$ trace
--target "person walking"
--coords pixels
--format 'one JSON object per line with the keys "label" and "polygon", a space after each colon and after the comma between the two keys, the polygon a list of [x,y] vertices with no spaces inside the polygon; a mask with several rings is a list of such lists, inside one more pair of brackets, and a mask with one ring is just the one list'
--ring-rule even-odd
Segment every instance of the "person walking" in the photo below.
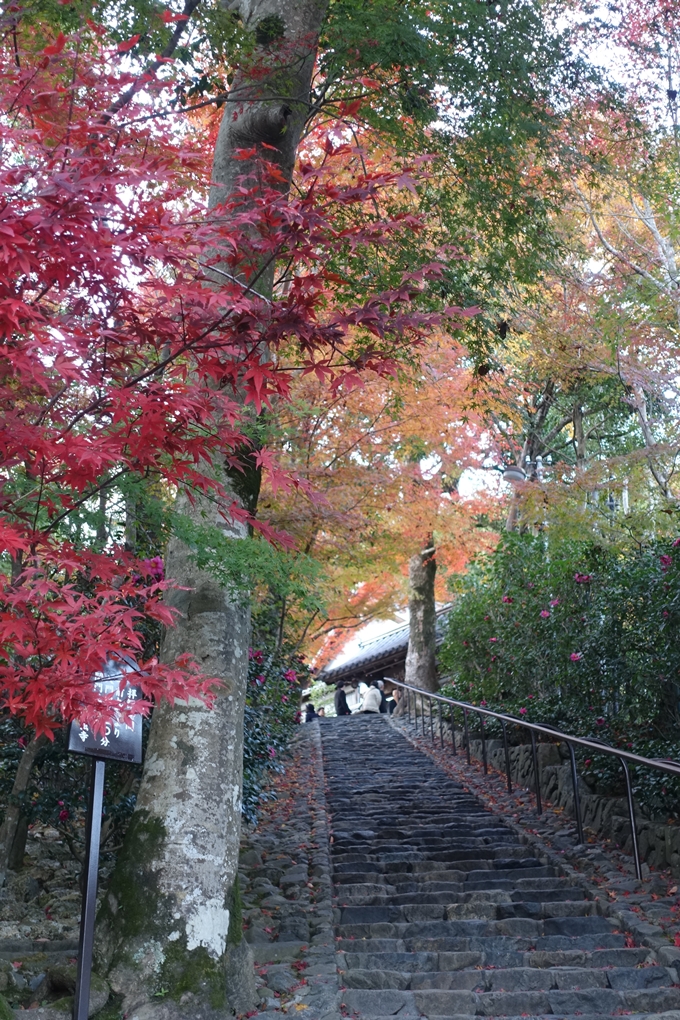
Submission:
{"label": "person walking", "polygon": [[363,701],[361,712],[380,713],[382,698],[381,693],[377,685],[377,681],[373,681],[369,686]]}
{"label": "person walking", "polygon": [[347,702],[346,694],[342,684],[338,684],[334,696],[334,703],[336,716],[343,716],[352,714]]}

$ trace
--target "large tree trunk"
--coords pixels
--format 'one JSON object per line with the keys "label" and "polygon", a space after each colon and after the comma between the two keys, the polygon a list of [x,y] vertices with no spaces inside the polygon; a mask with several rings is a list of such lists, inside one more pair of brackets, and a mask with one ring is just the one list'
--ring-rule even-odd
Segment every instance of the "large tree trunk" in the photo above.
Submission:
{"label": "large tree trunk", "polygon": [[[179,624],[167,633],[162,652],[164,661],[173,661],[181,652],[193,655],[208,674],[220,677],[225,682],[212,712],[195,703],[155,711],[137,806],[100,915],[98,953],[115,989],[125,994],[124,1011],[137,1020],[211,1016],[224,1008],[228,946],[240,942],[241,932],[230,928],[230,910],[237,867],[240,826],[244,705],[250,635],[250,611],[208,575],[196,569],[183,543],[172,539],[167,556],[167,574],[186,590],[175,591],[170,600],[182,612]],[[280,166],[290,183],[297,149],[308,113],[311,79],[319,33],[328,0],[242,0],[240,12],[246,25],[270,40],[262,49],[260,68],[251,80],[243,70],[232,87],[240,102],[227,104],[216,146],[210,204],[213,209],[228,198],[238,178],[252,170],[254,164],[233,157],[237,149],[253,148]],[[210,503],[199,501],[192,509],[185,500],[181,509],[200,523],[226,526]],[[246,475],[251,491],[245,493],[234,477],[235,494],[254,510],[258,485]],[[258,282],[257,291],[266,293],[274,276],[270,269]],[[245,527],[233,525],[228,531],[235,540],[246,536]],[[260,72],[267,60],[275,70],[268,77]]]}
{"label": "large tree trunk", "polygon": [[[223,684],[212,711],[197,703],[162,707],[155,712],[136,809],[100,914],[99,954],[115,990],[125,994],[124,1010],[140,1019],[175,1015],[168,1003],[148,1003],[154,994],[165,988],[169,993],[193,992],[192,1010],[204,1003],[223,1007],[225,995],[224,965],[228,939],[232,884],[237,868],[240,827],[244,700],[247,676],[250,623],[249,607],[235,602],[224,588],[192,564],[187,547],[173,538],[166,557],[168,576],[178,579],[184,590],[174,590],[167,600],[181,613],[177,626],[167,631],[162,648],[162,660],[172,663],[180,653],[192,654],[207,674],[221,677]],[[211,505],[202,501],[190,509],[186,504],[178,508],[204,524]],[[245,527],[233,524],[227,531],[235,539],[245,537]],[[214,508],[206,523],[220,526]]]}
{"label": "large tree trunk", "polygon": [[[271,40],[260,49],[259,71],[252,76],[247,69],[236,74],[230,95],[235,101],[227,103],[215,148],[210,206],[214,208],[230,196],[239,178],[249,174],[258,158],[264,158],[280,167],[287,183],[291,181],[301,135],[309,114],[310,88],[319,35],[329,0],[239,0],[238,8],[245,25],[256,33],[256,37]],[[240,149],[255,149],[252,160],[234,160],[234,153]],[[272,69],[267,73],[262,72],[268,65]]]}
{"label": "large tree trunk", "polygon": [[436,628],[435,588],[436,562],[434,545],[430,537],[429,546],[413,556],[409,562],[409,642],[405,668],[405,683],[436,693],[438,689],[436,666]]}

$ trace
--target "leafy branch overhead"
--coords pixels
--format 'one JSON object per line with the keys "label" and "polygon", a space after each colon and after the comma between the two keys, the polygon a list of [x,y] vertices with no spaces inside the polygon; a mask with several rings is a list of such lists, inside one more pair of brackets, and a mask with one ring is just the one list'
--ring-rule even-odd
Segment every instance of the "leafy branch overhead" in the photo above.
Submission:
{"label": "leafy branch overhead", "polygon": [[[103,55],[61,35],[57,43],[15,58],[12,49],[4,51],[4,106],[14,114],[2,124],[3,144],[14,156],[2,169],[0,325],[6,343],[0,385],[4,411],[0,432],[5,470],[0,498],[8,571],[3,583],[5,673],[14,677],[9,706],[42,728],[97,707],[86,681],[107,653],[140,651],[134,624],[141,612],[172,622],[159,600],[167,582],[145,587],[143,565],[115,547],[97,558],[67,541],[70,518],[137,478],[214,501],[224,521],[248,521],[265,536],[274,537],[271,527],[238,502],[219,474],[222,462],[237,482],[252,461],[279,486],[304,484],[281,470],[272,451],[253,446],[250,412],[288,399],[294,376],[311,373],[332,389],[356,385],[365,370],[388,376],[425,341],[428,331],[441,322],[461,325],[469,313],[457,307],[433,310],[426,293],[442,272],[432,253],[408,270],[397,267],[390,286],[359,298],[340,285],[331,291],[327,253],[332,249],[347,278],[354,276],[368,246],[381,248],[388,264],[401,235],[419,230],[418,217],[405,209],[380,218],[374,207],[404,180],[403,171],[360,172],[343,187],[332,178],[336,149],[329,144],[323,164],[301,170],[297,196],[288,201],[278,188],[278,168],[261,162],[213,214],[206,216],[207,160],[200,131],[177,135],[169,127],[123,128],[102,117],[129,76],[100,73]],[[205,697],[214,679],[152,661],[142,685],[151,697],[166,683],[170,699],[192,691]],[[263,267],[275,263],[283,267],[271,301],[257,290]],[[84,616],[91,644],[77,665]],[[77,597],[80,590],[98,592],[98,599]]]}

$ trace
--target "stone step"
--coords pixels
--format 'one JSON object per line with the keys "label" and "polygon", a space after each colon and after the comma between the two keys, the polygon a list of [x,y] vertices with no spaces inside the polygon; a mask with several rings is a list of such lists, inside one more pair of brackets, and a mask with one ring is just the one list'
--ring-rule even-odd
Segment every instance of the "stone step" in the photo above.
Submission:
{"label": "stone step", "polygon": [[443,863],[436,859],[394,860],[392,854],[380,860],[364,860],[360,862],[339,862],[333,861],[333,870],[336,875],[373,872],[377,874],[429,876],[433,873],[462,873],[474,880],[479,878],[478,872],[484,872],[484,878],[506,877],[509,872],[521,872],[536,878],[553,876],[555,871],[550,867],[542,865],[534,858],[485,860],[482,856],[469,860],[456,861],[454,866],[450,870],[443,867]]}
{"label": "stone step", "polygon": [[584,990],[594,988],[609,988],[619,991],[666,988],[674,985],[677,975],[661,965],[641,968],[627,967],[605,969],[593,968],[565,967],[540,969],[531,967],[475,969],[398,969],[390,970],[350,968],[343,976],[343,984],[348,988],[371,989],[428,990],[462,990],[478,992],[497,991],[525,991]]}
{"label": "stone step", "polygon": [[502,830],[493,836],[479,835],[462,836],[459,832],[453,837],[449,836],[433,835],[426,837],[414,837],[405,830],[401,830],[396,834],[392,831],[388,834],[382,831],[367,839],[339,829],[334,829],[332,851],[343,850],[349,846],[369,844],[380,850],[400,850],[410,848],[430,850],[446,850],[454,847],[462,849],[491,845],[496,842],[501,846],[505,846],[509,843],[523,847],[516,833],[509,830]]}
{"label": "stone step", "polygon": [[[399,860],[410,861],[428,860],[448,863],[453,862],[475,860],[483,860],[491,862],[501,859],[537,860],[526,848],[520,845],[511,847],[507,845],[497,846],[485,844],[480,840],[477,846],[464,848],[459,850],[444,850],[437,848],[432,850],[412,848],[406,845],[400,848],[393,845],[388,845],[376,848],[371,844],[366,844],[361,848],[355,848],[351,851],[343,852],[333,849],[332,858],[335,865],[366,861],[395,861]],[[471,852],[476,856],[471,858]]]}
{"label": "stone step", "polygon": [[540,938],[530,938],[498,934],[490,937],[481,936],[459,937],[419,937],[414,935],[404,938],[405,947],[409,950],[424,951],[451,951],[486,950],[487,948],[531,950],[550,952],[579,949],[585,952],[592,952],[596,950],[625,948],[628,940],[624,934],[600,934],[573,938],[566,936],[547,936]]}
{"label": "stone step", "polygon": [[[346,971],[356,968],[361,970],[436,971],[456,971],[468,968],[492,967],[505,969],[528,968],[539,970],[561,967],[569,969],[598,968],[622,968],[632,971],[649,962],[652,955],[646,947],[595,950],[589,953],[582,950],[524,952],[494,948],[492,943],[487,951],[435,952],[408,952],[400,947],[404,944],[395,940],[392,944],[395,948],[378,952],[373,951],[373,941],[355,945],[338,952],[339,969]],[[655,966],[640,969],[659,969]]]}
{"label": "stone step", "polygon": [[490,889],[480,889],[455,893],[450,890],[432,891],[432,885],[428,884],[426,891],[401,892],[396,885],[368,883],[353,885],[347,883],[338,887],[338,898],[344,905],[363,903],[377,905],[387,902],[394,904],[427,903],[453,904],[470,902],[483,903],[500,903],[539,902],[543,904],[550,903],[575,903],[594,902],[585,900],[585,892],[568,886],[542,890]]}
{"label": "stone step", "polygon": [[515,1014],[535,1017],[540,1014],[574,1015],[586,1013],[597,1013],[607,1016],[624,1013],[654,1013],[680,1009],[680,988],[639,989],[622,991],[609,988],[590,988],[579,990],[531,990],[478,992],[467,990],[449,990],[347,989],[341,992],[341,1004],[349,1011],[365,1016],[372,1016],[398,1012],[400,1017],[405,1015],[448,1016],[459,1014],[494,1017]]}
{"label": "stone step", "polygon": [[[503,920],[487,920],[476,918],[433,921],[394,921],[389,919],[389,908],[375,907],[343,908],[340,923],[336,924],[337,934],[344,938],[396,937],[401,938],[433,938],[514,936],[532,940],[536,943],[546,937],[560,937],[565,938],[605,936],[612,932],[612,923],[603,917],[551,918],[539,921],[528,918],[510,918]],[[358,919],[365,915],[364,921]],[[379,916],[384,911],[384,918]]]}
{"label": "stone step", "polygon": [[602,913],[602,903],[556,868],[537,858],[510,828],[406,741],[386,719],[328,720],[321,728],[333,834],[331,847],[337,960],[342,982],[341,1010],[361,1018],[426,1017],[430,1020],[470,1020],[474,1017],[596,1019],[624,1015],[640,1020],[680,1020],[680,984],[676,970],[659,965],[652,950],[631,945],[631,938]]}
{"label": "stone step", "polygon": [[[464,839],[504,839],[515,835],[512,830],[505,827],[489,827],[481,816],[476,822],[473,818],[462,819],[448,815],[439,819],[435,825],[424,825],[425,819],[400,818],[401,831],[407,839],[426,841],[432,839],[442,840],[446,837],[452,842],[459,838]],[[346,818],[333,814],[333,834],[340,833],[340,838],[344,840],[352,838],[359,842],[371,841],[375,839],[385,839],[393,829],[393,820],[387,819],[354,816]]]}
{"label": "stone step", "polygon": [[[373,876],[385,874],[392,885],[402,881],[415,879],[425,884],[432,882],[443,882],[460,884],[464,883],[469,887],[475,886],[504,888],[504,880],[508,880],[514,887],[514,879],[519,869],[499,869],[491,868],[473,871],[451,870],[446,871],[421,869],[403,870],[392,866],[388,863],[382,866],[368,863],[363,871],[345,870],[334,871],[334,879],[338,884],[344,881],[350,881],[354,883],[374,880]],[[548,867],[522,868],[523,874],[536,878],[554,877],[554,870]]]}
{"label": "stone step", "polygon": [[[500,903],[482,901],[474,896],[466,902],[446,902],[435,903],[415,902],[398,905],[389,900],[383,905],[349,905],[344,902],[339,903],[341,925],[387,922],[394,923],[422,921],[461,920],[492,920],[527,919],[533,921],[548,920],[556,918],[597,917],[598,904],[594,901],[568,902],[562,901],[546,903],[527,901]],[[587,930],[611,930],[607,921],[606,927],[589,925]],[[571,931],[546,932],[552,934],[567,934]],[[544,934],[539,925],[536,934]]]}

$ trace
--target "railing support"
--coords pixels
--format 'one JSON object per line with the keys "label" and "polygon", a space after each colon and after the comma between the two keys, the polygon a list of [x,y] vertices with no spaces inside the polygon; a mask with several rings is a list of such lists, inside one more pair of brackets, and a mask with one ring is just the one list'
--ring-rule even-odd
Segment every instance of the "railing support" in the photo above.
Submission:
{"label": "railing support", "polygon": [[428,697],[428,706],[430,722],[430,735],[432,744],[434,745],[434,733],[433,712],[432,699]]}
{"label": "railing support", "polygon": [[408,688],[406,691],[407,703],[407,708],[409,726],[411,723],[411,692]]}
{"label": "railing support", "polygon": [[575,752],[572,744],[568,742],[568,746],[570,754],[571,769],[574,798],[574,807],[577,825],[578,841],[580,845],[585,842],[584,837],[581,813],[580,799],[578,788],[578,776],[576,766]]}
{"label": "railing support", "polygon": [[423,738],[425,737],[425,712],[424,705],[425,703],[424,694],[421,694],[421,730]]}
{"label": "railing support", "polygon": [[505,759],[507,782],[507,790],[510,795],[513,791],[511,773],[511,768],[507,735],[507,730],[505,721],[501,719],[502,727]]}
{"label": "railing support", "polygon": [[540,779],[538,763],[538,759],[535,733],[531,730],[532,752],[533,768],[535,784],[536,806],[537,813],[540,817],[542,813],[542,805],[540,785]]}
{"label": "railing support", "polygon": [[469,738],[468,715],[468,711],[465,707],[463,710],[464,716],[464,730],[468,765],[472,764],[471,763],[470,742]]}
{"label": "railing support", "polygon": [[620,759],[623,767],[626,784],[629,817],[631,828],[631,837],[636,876],[638,881],[642,881],[642,873],[636,827],[636,822],[634,802],[630,777],[628,766],[625,760]]}
{"label": "railing support", "polygon": [[486,743],[486,739],[484,719],[483,715],[480,715],[480,724],[482,748],[482,757],[484,773],[488,775],[488,767]]}
{"label": "railing support", "polygon": [[457,756],[457,752],[455,734],[455,724],[454,711],[454,707],[452,704],[450,715],[452,747],[453,756]]}
{"label": "railing support", "polygon": [[443,726],[442,717],[442,706],[441,702],[438,702],[439,728],[439,732],[440,746],[443,751],[444,748]]}

